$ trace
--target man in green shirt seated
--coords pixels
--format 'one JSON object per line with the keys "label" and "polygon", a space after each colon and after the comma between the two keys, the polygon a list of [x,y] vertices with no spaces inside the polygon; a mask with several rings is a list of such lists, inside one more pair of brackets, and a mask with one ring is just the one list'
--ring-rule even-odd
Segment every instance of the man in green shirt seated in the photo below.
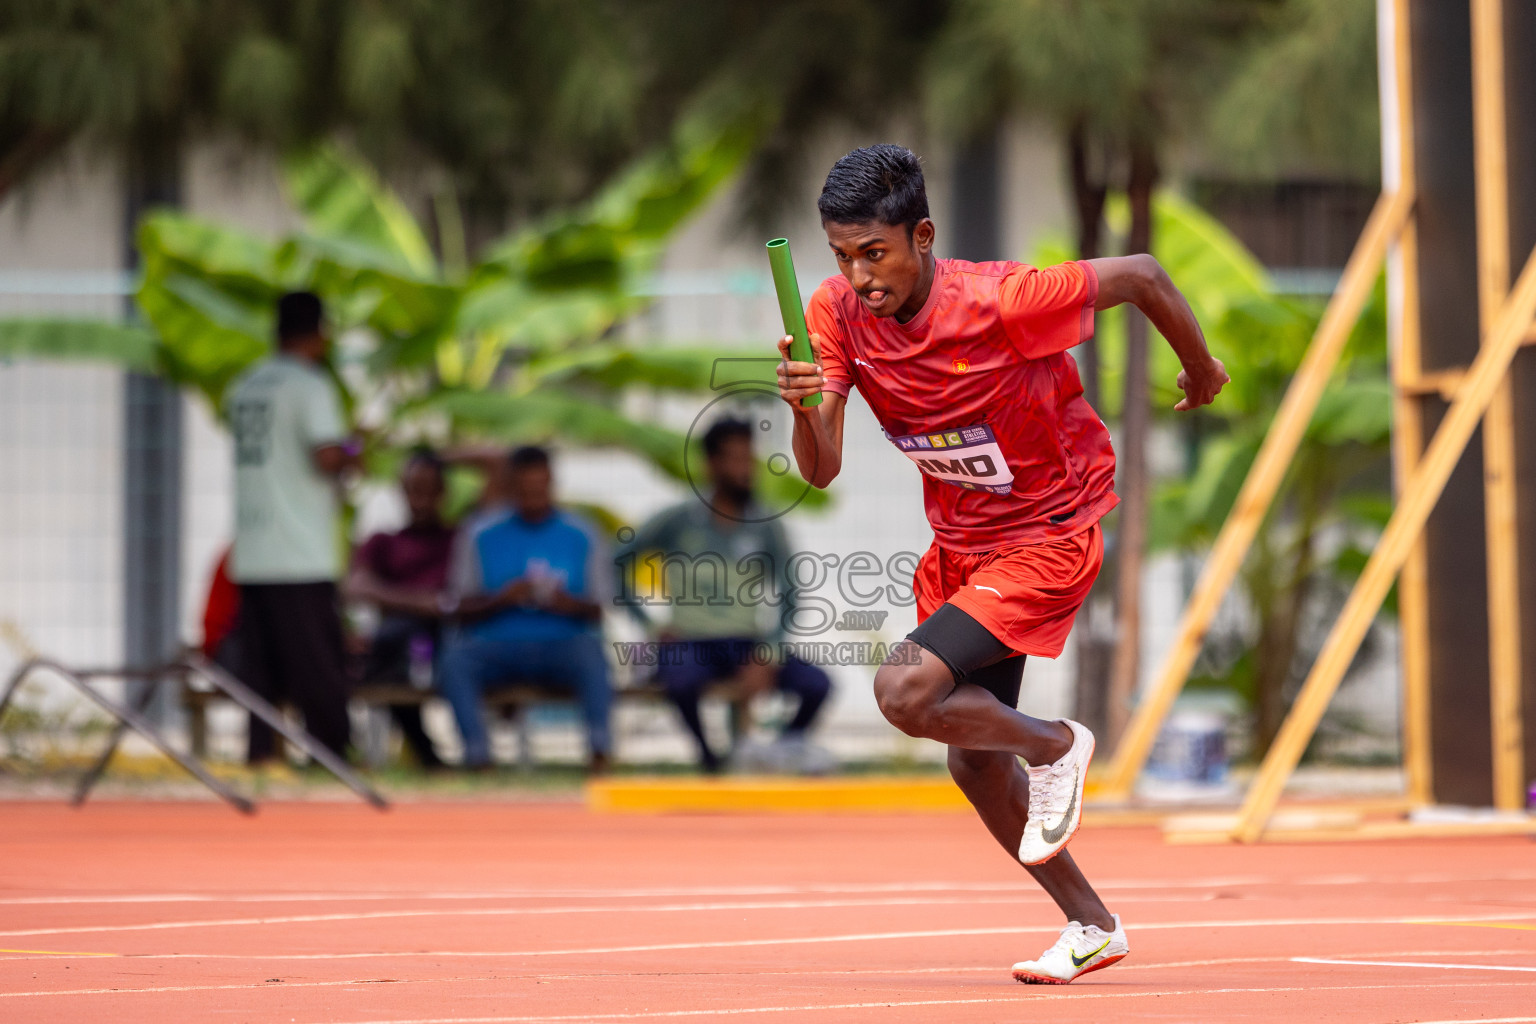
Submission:
{"label": "man in green shirt seated", "polygon": [[[782,613],[793,609],[794,593],[784,570],[791,554],[778,519],[753,503],[752,483],[756,465],[752,450],[752,426],[742,420],[724,419],[712,425],[702,440],[713,492],[707,505],[691,499],[649,519],[616,554],[624,603],[645,626],[656,629],[644,607],[664,602],[671,610],[671,620],[658,630],[663,645],[656,674],[698,745],[702,768],[713,774],[722,768],[721,758],[708,744],[700,716],[700,698],[709,683],[734,676],[752,693],[775,689],[799,697],[798,707],[766,761],[777,767],[801,771],[829,770],[830,756],[806,743],[805,736],[830,692],[831,682],[823,669],[782,652],[776,641],[783,637]],[[666,591],[664,600],[636,597],[633,576],[642,555]]]}

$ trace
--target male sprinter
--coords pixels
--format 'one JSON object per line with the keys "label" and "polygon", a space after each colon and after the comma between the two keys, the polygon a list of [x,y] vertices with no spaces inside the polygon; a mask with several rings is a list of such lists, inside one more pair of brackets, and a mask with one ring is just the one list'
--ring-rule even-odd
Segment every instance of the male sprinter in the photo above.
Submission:
{"label": "male sprinter", "polygon": [[[830,171],[817,205],[840,272],[816,290],[806,311],[817,362],[789,361],[787,337],[780,342],[779,393],[794,411],[793,448],[800,472],[812,484],[825,488],[839,473],[845,403],[851,387],[859,388],[888,437],[923,473],[925,507],[936,538],[914,572],[919,625],[904,641],[920,648],[916,658],[894,656],[876,672],[875,695],[884,715],[904,733],[947,743],[949,771],[997,840],[1022,862],[1070,920],[1055,944],[1037,959],[1013,966],[1020,982],[1061,984],[1119,961],[1129,952],[1124,931],[1063,849],[1079,827],[1084,777],[1095,746],[1092,734],[1077,722],[1038,720],[1015,711],[1026,654],[1056,658],[1102,562],[1100,518],[1114,506],[1114,458],[1107,429],[1086,402],[1070,349],[1094,334],[1094,311],[1130,302],[1144,312],[1182,360],[1180,411],[1209,404],[1230,378],[1209,353],[1191,310],[1159,264],[1147,254],[1068,263],[1042,270],[1014,262],[972,263],[933,256],[934,236],[919,159],[904,147],[882,144],[848,153]],[[799,399],[823,392],[820,407],[803,408]]]}

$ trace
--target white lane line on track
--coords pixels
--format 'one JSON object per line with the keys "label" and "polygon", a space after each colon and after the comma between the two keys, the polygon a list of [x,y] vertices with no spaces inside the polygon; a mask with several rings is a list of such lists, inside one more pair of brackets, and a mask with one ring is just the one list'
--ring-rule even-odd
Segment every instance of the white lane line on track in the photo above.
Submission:
{"label": "white lane line on track", "polygon": [[[513,958],[680,951],[685,950],[785,946],[925,938],[939,938],[1001,935],[1054,934],[1060,930],[1054,925],[1019,926],[856,933],[825,936],[684,942],[572,949],[486,951],[393,951],[330,953],[240,954],[211,953],[127,954],[123,956],[150,959],[235,959],[263,961],[377,959],[413,957],[471,958],[484,957]],[[1352,925],[1427,925],[1447,922],[1525,920],[1536,916],[1528,912],[1475,916],[1459,915],[1453,918],[1397,917],[1303,918],[1216,921],[1202,920],[1132,923],[1130,933],[1153,930],[1298,927]]]}
{"label": "white lane line on track", "polygon": [[501,978],[454,978],[450,979],[364,979],[243,984],[160,986],[149,988],[107,988],[22,992],[0,992],[0,998],[66,996],[156,994],[223,991],[252,991],[359,986],[390,985],[414,985],[440,983],[456,985],[468,982],[505,981]]}
{"label": "white lane line on track", "polygon": [[[1052,985],[1050,995],[1021,986],[1013,997],[942,1000],[885,1001],[864,1003],[734,1008],[724,1007],[707,1010],[659,1011],[632,1013],[593,1013],[565,1016],[512,1016],[364,1021],[349,1024],[537,1024],[541,1022],[598,1021],[761,1013],[1002,1003],[1018,1004],[1031,999],[1054,995],[1075,1000],[1175,996],[1343,991],[1402,990],[1402,985],[1371,984],[1365,985],[1264,987],[1170,990],[1144,989],[1134,992],[1070,989]],[[281,991],[287,989],[387,985],[461,984],[465,982],[506,982],[504,978],[454,978],[409,980],[379,979],[243,984],[163,986],[147,988],[106,988],[0,993],[0,997],[36,998],[72,996],[156,994],[221,991]],[[1464,984],[1447,982],[1416,984],[1415,990],[1465,988]],[[1482,982],[1480,988],[1525,986],[1525,982]],[[1508,1018],[1512,1021],[1536,1020],[1532,1018]]]}
{"label": "white lane line on track", "polygon": [[[509,889],[470,891],[410,891],[312,892],[236,894],[176,892],[170,893],[66,894],[0,898],[0,905],[195,903],[248,903],[333,902],[403,900],[580,899],[788,896],[932,892],[1015,892],[1023,882],[918,881],[920,882],[630,888],[610,889]],[[1417,874],[1397,878],[1360,874],[1289,878],[1266,876],[1225,876],[1194,879],[1108,879],[1094,882],[1099,891],[1190,889],[1215,889],[1248,886],[1293,886],[1426,885],[1536,882],[1536,874],[1516,873],[1500,875]]]}
{"label": "white lane line on track", "polygon": [[[251,894],[183,893],[32,896],[0,899],[0,905],[195,903],[250,903],[404,901],[427,901],[557,899],[593,899],[798,896],[910,893],[1019,893],[1039,897],[1043,894],[1027,888],[1022,878],[1012,882],[966,882],[958,881],[782,885],[716,886],[597,889],[534,888],[476,891],[406,891],[269,893]],[[1263,878],[1233,877],[1196,880],[1126,880],[1098,883],[1097,889],[1199,889],[1268,884]]]}
{"label": "white lane line on track", "polygon": [[0,937],[21,937],[64,934],[177,930],[193,928],[254,926],[434,917],[498,917],[551,916],[581,914],[718,912],[752,910],[791,910],[931,906],[946,906],[1026,901],[999,901],[996,897],[964,899],[933,897],[906,898],[657,904],[620,904],[568,907],[529,907],[409,910],[159,922],[121,925],[77,926],[0,931]]}
{"label": "white lane line on track", "polygon": [[[637,977],[812,976],[944,974],[978,972],[995,973],[1001,970],[997,964],[972,966],[873,968],[849,968],[758,970],[626,970],[524,974],[516,975],[521,980],[550,980]],[[82,953],[0,956],[0,960],[23,960],[65,957],[95,958],[116,957],[150,961],[184,959],[210,960],[337,959],[362,959],[391,957],[484,958],[508,956],[500,952],[473,951],[439,952],[418,953],[284,954],[269,956],[245,954],[146,954]],[[1267,963],[1289,962],[1292,958],[1285,956],[1266,956],[1158,962],[1127,961],[1117,964],[1117,974],[1133,970],[1155,970]],[[1374,958],[1500,956],[1529,956],[1530,950],[1402,950],[1368,954]]]}
{"label": "white lane line on track", "polygon": [[[832,968],[812,970],[744,970],[602,971],[523,974],[515,975],[520,980],[584,980],[624,978],[679,977],[702,978],[743,977],[893,976],[972,973],[1003,974],[1007,969],[993,964],[982,966],[959,966],[920,968]],[[1116,974],[1131,970],[1155,970],[1290,962],[1291,958],[1284,956],[1268,956],[1145,963],[1123,961],[1116,965]],[[1370,954],[1377,958],[1508,955],[1529,955],[1526,950],[1468,951],[1415,950]]]}
{"label": "white lane line on track", "polygon": [[[349,1022],[353,1024],[561,1024],[574,1021],[591,1022],[781,1013],[804,1013],[820,1011],[999,1004],[1020,1005],[1030,1000],[1031,996],[1021,993],[1012,998],[988,998],[885,1001],[836,1004],[737,1008],[727,1007],[705,1010],[653,1011],[633,1013],[593,1013],[574,1015],[415,1018]],[[1272,994],[1303,992],[1402,990],[1398,985],[1360,985],[1352,986],[1263,987],[1177,990],[1157,992],[1119,992],[1064,990],[1053,985],[1051,993],[1034,993],[1034,998],[1064,998],[1073,1000],[1140,998],[1150,996],[1199,996],[1237,994]],[[1448,983],[1414,986],[1418,989],[1463,987]],[[1506,1024],[1532,1021],[1536,1018],[1503,1018]],[[1521,984],[1510,982],[1491,984],[1503,987]]]}
{"label": "white lane line on track", "polygon": [[[558,904],[559,897],[548,897],[554,906],[503,906],[460,909],[451,906],[394,910],[338,912],[333,914],[311,914],[283,917],[241,918],[228,923],[248,923],[252,921],[283,922],[391,917],[458,916],[540,914],[573,914],[685,909],[716,910],[837,907],[928,905],[992,905],[1002,902],[1024,904],[1050,904],[1049,898],[1043,891],[1015,888],[991,894],[917,895],[902,897],[880,897],[757,901],[753,902],[702,902],[661,905],[641,903],[617,903],[609,905]],[[1115,900],[1128,904],[1206,903],[1222,899],[1218,893],[1120,895]],[[53,933],[55,929],[43,929],[34,932],[0,931],[0,936]],[[173,927],[194,927],[197,920],[169,923]],[[107,926],[103,927],[156,927],[162,922],[151,922],[145,925]],[[220,919],[207,919],[210,924],[225,923]],[[347,900],[291,902],[352,902]],[[183,905],[210,906],[209,902]],[[406,897],[394,902],[411,902]],[[529,901],[545,897],[527,897]]]}
{"label": "white lane line on track", "polygon": [[[952,898],[914,897],[858,900],[819,900],[658,904],[622,904],[570,907],[531,907],[405,910],[181,921],[166,921],[119,925],[76,926],[0,931],[0,937],[17,938],[50,935],[112,933],[295,924],[436,917],[499,917],[607,913],[676,913],[757,910],[788,910],[953,905],[962,902],[998,903],[997,899],[961,901]],[[1534,912],[1518,912],[1494,915],[1446,917],[1390,918],[1390,923],[1443,923],[1529,920],[1536,917]],[[1241,922],[1211,922],[1210,927],[1239,927]],[[1154,923],[1133,926],[1142,929],[1160,927]],[[1361,923],[1379,923],[1383,919],[1370,918]],[[1356,923],[1352,919],[1336,919],[1341,923]]]}
{"label": "white lane line on track", "polygon": [[1474,970],[1536,973],[1536,966],[1523,966],[1394,961],[1382,960],[1358,960],[1329,958],[1291,957],[1289,962],[1329,965],[1373,966],[1423,969]]}

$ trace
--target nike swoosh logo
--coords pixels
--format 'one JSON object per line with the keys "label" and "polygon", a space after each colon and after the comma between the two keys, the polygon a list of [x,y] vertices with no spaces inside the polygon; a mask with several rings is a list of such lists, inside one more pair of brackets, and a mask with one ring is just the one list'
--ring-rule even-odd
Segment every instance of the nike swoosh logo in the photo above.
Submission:
{"label": "nike swoosh logo", "polygon": [[1069,955],[1074,967],[1081,967],[1105,948],[1112,939],[1106,939],[1101,946],[1080,958],[1074,953],[1069,953]]}
{"label": "nike swoosh logo", "polygon": [[1077,795],[1077,781],[1078,777],[1075,773],[1072,794],[1072,798],[1063,816],[1055,827],[1050,829],[1043,829],[1042,836],[1046,843],[1053,844],[1058,842],[1066,835],[1076,807]]}
{"label": "nike swoosh logo", "polygon": [[867,368],[873,368],[871,365],[856,357],[854,361],[857,366],[863,366]]}
{"label": "nike swoosh logo", "polygon": [[999,590],[987,586],[979,585],[973,585],[975,589],[989,591],[1000,597],[1002,596]]}

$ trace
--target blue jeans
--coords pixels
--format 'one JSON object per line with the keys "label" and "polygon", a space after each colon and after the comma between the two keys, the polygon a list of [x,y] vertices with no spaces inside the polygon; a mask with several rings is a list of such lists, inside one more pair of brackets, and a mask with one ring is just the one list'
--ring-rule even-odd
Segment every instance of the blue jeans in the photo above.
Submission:
{"label": "blue jeans", "polygon": [[[671,642],[657,669],[657,678],[678,710],[699,749],[702,767],[711,772],[720,770],[720,757],[710,747],[704,733],[700,712],[700,700],[705,690],[712,682],[730,677],[747,663],[757,645],[752,638],[715,638]],[[779,663],[774,688],[799,697],[799,704],[795,716],[782,730],[786,736],[801,736],[809,729],[830,693],[831,682],[825,670],[791,655]]]}
{"label": "blue jeans", "polygon": [[612,694],[608,667],[598,635],[585,633],[568,639],[536,641],[505,641],[461,635],[450,641],[441,661],[438,689],[452,707],[465,747],[465,766],[482,766],[490,762],[489,738],[480,704],[486,689],[521,683],[532,683],[575,690],[588,726],[590,747],[594,754],[608,754],[611,744],[609,722]]}

